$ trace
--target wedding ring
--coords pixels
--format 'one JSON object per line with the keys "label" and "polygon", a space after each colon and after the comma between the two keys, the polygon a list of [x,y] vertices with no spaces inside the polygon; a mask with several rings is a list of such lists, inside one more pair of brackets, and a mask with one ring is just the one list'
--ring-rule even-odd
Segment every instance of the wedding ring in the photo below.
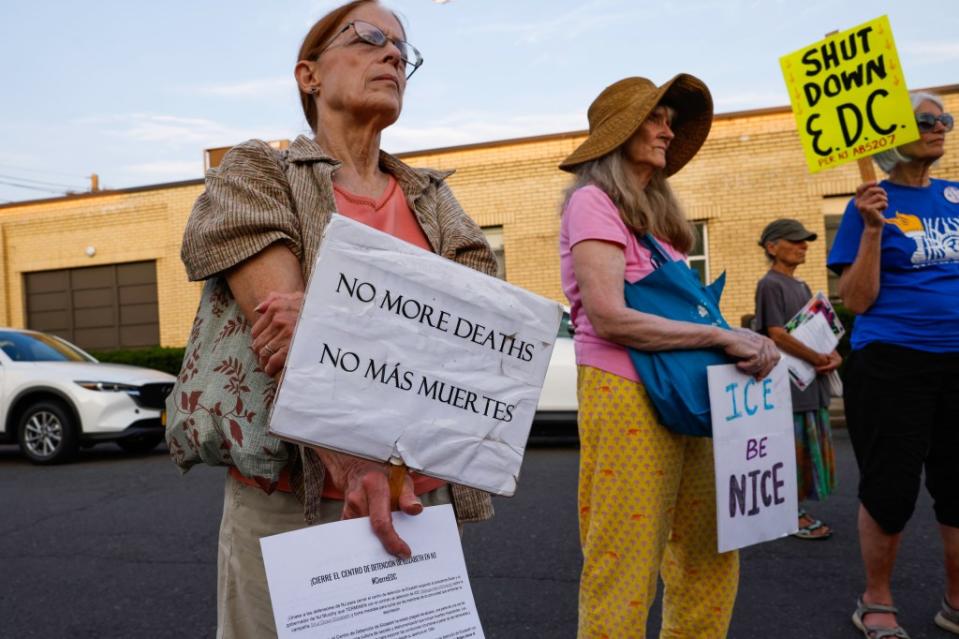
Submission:
{"label": "wedding ring", "polygon": [[275,354],[275,351],[267,344],[268,345],[264,345],[263,350],[265,351],[271,356]]}

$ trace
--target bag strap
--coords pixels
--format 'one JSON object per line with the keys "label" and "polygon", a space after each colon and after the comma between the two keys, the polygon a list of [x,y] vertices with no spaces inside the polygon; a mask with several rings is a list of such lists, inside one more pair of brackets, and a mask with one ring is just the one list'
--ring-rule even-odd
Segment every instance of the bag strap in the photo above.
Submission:
{"label": "bag strap", "polygon": [[653,265],[654,269],[658,269],[662,266],[673,261],[655,238],[648,232],[644,235],[638,237],[640,243],[651,252],[650,258]]}

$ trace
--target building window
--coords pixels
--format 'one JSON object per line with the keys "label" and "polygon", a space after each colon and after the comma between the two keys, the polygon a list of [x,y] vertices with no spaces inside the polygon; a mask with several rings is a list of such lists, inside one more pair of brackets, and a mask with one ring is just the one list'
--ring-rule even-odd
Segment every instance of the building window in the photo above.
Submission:
{"label": "building window", "polygon": [[483,227],[482,230],[494,254],[497,264],[497,268],[496,277],[506,280],[506,270],[503,235],[503,226],[491,226],[489,227]]}
{"label": "building window", "polygon": [[701,282],[705,284],[708,280],[709,275],[708,264],[708,242],[706,222],[694,222],[694,243],[688,255],[688,261],[690,268],[698,274]]}
{"label": "building window", "polygon": [[[850,199],[850,194],[840,196],[833,196],[824,198],[822,207],[825,233],[826,253],[828,257],[834,243],[843,214]],[[839,277],[827,268],[827,288],[830,301],[834,303],[841,302],[838,290],[839,286]]]}
{"label": "building window", "polygon": [[[842,217],[841,215],[824,215],[826,250],[827,257],[831,250],[835,240]],[[827,267],[828,294],[831,302],[835,303],[841,301],[838,290],[839,286],[839,276]]]}

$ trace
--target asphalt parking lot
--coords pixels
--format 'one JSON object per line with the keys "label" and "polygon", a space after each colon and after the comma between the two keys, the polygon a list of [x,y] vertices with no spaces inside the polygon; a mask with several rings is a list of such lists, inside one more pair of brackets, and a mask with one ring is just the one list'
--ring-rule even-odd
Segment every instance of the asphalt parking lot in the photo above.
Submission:
{"label": "asphalt parking lot", "polygon": [[[213,637],[215,630],[215,554],[224,469],[199,466],[182,478],[162,450],[142,457],[129,456],[110,444],[83,451],[74,464],[51,467],[31,466],[10,446],[0,446],[0,573],[3,577],[0,593],[0,637],[119,637]],[[491,522],[466,527],[464,548],[474,593],[487,638],[575,637],[580,560],[576,514],[577,448],[567,442],[535,442],[528,450],[516,497],[496,499],[497,517]],[[837,433],[839,493],[810,509],[837,530],[832,540],[812,542],[788,538],[747,549],[742,554],[742,579],[730,636],[735,639],[795,639],[811,637],[854,639],[861,636],[848,621],[862,582],[855,531],[855,470],[844,431]],[[942,591],[941,545],[928,498],[924,494],[905,535],[895,581],[901,621],[915,639],[944,639],[950,636],[931,623]],[[657,636],[659,614],[654,607],[650,620],[650,636]]]}

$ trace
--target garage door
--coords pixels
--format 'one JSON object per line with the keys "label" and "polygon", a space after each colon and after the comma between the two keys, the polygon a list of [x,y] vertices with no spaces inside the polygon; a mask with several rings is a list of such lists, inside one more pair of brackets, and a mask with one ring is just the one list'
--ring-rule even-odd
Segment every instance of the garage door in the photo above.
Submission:
{"label": "garage door", "polygon": [[141,262],[28,273],[25,277],[27,327],[61,336],[85,349],[98,350],[152,346],[159,345],[159,329],[155,261]]}

